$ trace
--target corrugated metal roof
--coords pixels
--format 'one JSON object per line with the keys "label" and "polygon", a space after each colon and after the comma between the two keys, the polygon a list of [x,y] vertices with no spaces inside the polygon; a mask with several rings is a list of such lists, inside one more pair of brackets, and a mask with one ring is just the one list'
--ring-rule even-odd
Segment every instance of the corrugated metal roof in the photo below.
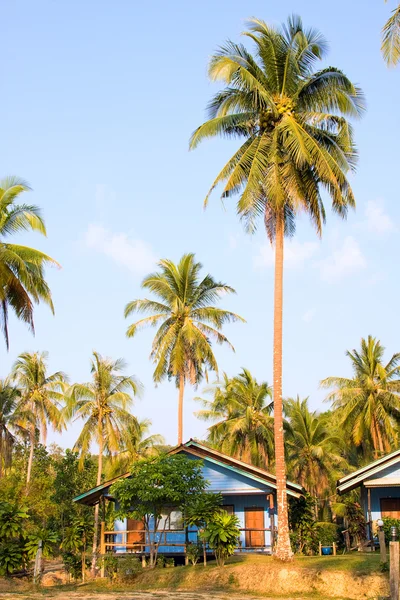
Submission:
{"label": "corrugated metal roof", "polygon": [[[248,477],[254,481],[266,484],[276,490],[276,477],[267,471],[226,455],[194,440],[190,439],[189,441],[170,450],[168,454],[176,454],[183,451],[205,460],[219,464],[229,469]],[[74,502],[78,502],[82,504],[91,505],[97,504],[100,498],[111,485],[120,479],[130,477],[130,472],[101,484],[74,498]],[[305,491],[303,487],[287,480],[287,493],[292,496],[296,497],[300,497]]]}
{"label": "corrugated metal roof", "polygon": [[337,490],[339,494],[347,492],[360,486],[365,480],[387,468],[400,462],[400,450],[397,450],[377,460],[338,480],[337,485]]}

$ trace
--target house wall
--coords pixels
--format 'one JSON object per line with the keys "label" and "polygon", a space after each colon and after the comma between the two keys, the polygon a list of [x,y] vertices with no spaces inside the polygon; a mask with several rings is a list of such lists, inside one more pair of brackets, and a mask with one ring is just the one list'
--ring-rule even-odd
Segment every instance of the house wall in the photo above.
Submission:
{"label": "house wall", "polygon": [[[381,498],[400,498],[400,487],[394,486],[390,487],[384,487],[370,488],[371,494],[371,517],[373,522],[381,518],[381,511],[380,502]],[[362,485],[361,492],[361,499],[364,512],[367,522],[368,520],[368,490]]]}
{"label": "house wall", "polygon": [[[260,508],[264,508],[264,528],[271,528],[272,515],[276,514],[276,509],[270,509],[268,500],[264,494],[252,495],[239,494],[237,495],[227,495],[223,496],[223,505],[233,506],[235,515],[239,518],[239,525],[240,529],[245,529],[245,509]],[[186,544],[186,535],[184,531],[173,531],[166,534],[167,544],[159,546],[159,553],[184,553],[184,546],[174,546],[173,544]],[[267,530],[264,534],[264,542],[265,546],[264,551],[271,551],[271,532]],[[193,527],[188,531],[187,541],[195,543],[197,540],[197,528]],[[127,529],[127,522],[126,521],[115,521],[115,531],[123,531]],[[245,531],[241,531],[240,543],[243,548],[245,547]],[[116,536],[115,541],[121,543],[125,539],[122,534]],[[122,546],[116,548],[117,552],[122,553],[126,552],[126,548]],[[275,517],[275,528],[276,526],[276,515]],[[167,545],[169,541],[171,545]]]}
{"label": "house wall", "polygon": [[[217,464],[208,459],[203,461],[203,476],[209,483],[208,491],[219,492],[223,495],[223,505],[233,505],[235,513],[239,518],[241,528],[245,528],[245,508],[260,507],[264,508],[264,528],[271,528],[271,515],[276,509],[270,510],[267,495],[273,492],[272,488],[262,482],[256,481],[224,465]],[[188,534],[188,541],[184,532],[167,532],[167,542],[184,545],[186,541],[196,542],[198,534],[194,531]],[[160,553],[185,552],[183,547],[164,545],[159,548]],[[115,530],[126,530],[126,521],[115,521]],[[271,545],[271,532],[265,532],[265,544],[268,550]],[[241,531],[241,545],[245,547],[245,532]],[[116,552],[126,552],[125,547],[117,547]],[[193,460],[200,460],[188,453],[187,457]],[[117,537],[116,541],[121,543],[123,535]]]}

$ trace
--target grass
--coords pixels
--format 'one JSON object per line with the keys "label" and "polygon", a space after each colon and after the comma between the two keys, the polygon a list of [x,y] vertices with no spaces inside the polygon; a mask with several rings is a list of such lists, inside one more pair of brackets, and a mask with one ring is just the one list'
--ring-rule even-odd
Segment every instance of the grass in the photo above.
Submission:
{"label": "grass", "polygon": [[[68,585],[42,589],[37,596],[38,590],[32,586],[11,584],[8,590],[3,579],[0,583],[0,598],[11,598],[1,592],[12,593],[12,598],[24,599],[29,598],[52,597],[62,599],[71,597],[88,600],[94,597],[106,600],[109,596],[141,600],[157,598],[157,592],[168,590],[168,594],[162,596],[163,600],[178,600],[180,595],[177,591],[184,593],[182,600],[204,600],[211,598],[218,600],[257,598],[273,598],[321,600],[329,596],[321,596],[321,588],[314,587],[314,582],[323,578],[331,578],[332,585],[336,587],[336,582],[347,580],[347,590],[351,591],[356,577],[379,575],[378,579],[387,579],[387,574],[381,575],[379,553],[355,553],[350,555],[302,557],[297,555],[292,563],[283,564],[271,556],[259,555],[237,555],[230,558],[224,569],[219,569],[214,561],[210,561],[205,569],[202,563],[194,566],[165,569],[145,570],[138,575],[136,579],[128,583],[111,583],[106,580],[98,580],[78,585]],[[367,579],[359,596],[355,596],[349,593],[350,597],[368,597],[371,579]],[[282,577],[290,582],[289,588],[282,587]]]}

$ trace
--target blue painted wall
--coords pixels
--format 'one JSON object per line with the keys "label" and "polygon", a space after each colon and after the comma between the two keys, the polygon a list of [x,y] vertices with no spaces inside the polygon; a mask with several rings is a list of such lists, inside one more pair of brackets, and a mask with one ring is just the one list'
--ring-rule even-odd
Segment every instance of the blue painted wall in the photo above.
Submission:
{"label": "blue painted wall", "polygon": [[[381,518],[381,511],[380,502],[381,498],[400,498],[400,487],[382,487],[378,488],[371,488],[371,515],[372,521],[376,521],[376,520]],[[368,521],[368,502],[367,489],[363,486],[361,490],[361,494],[362,504],[365,516]]]}
{"label": "blue painted wall", "polygon": [[[245,508],[263,507],[264,511],[264,527],[268,529],[271,525],[271,517],[267,495],[273,491],[269,486],[262,482],[255,481],[224,466],[205,460],[203,464],[203,475],[209,483],[208,491],[223,493],[223,505],[234,505],[234,510],[240,521],[240,528],[245,528]],[[184,544],[186,539],[184,531],[180,532],[171,532],[167,534],[167,542]],[[159,553],[184,552],[184,547],[160,546]],[[115,530],[126,530],[126,521],[115,521]],[[271,532],[265,532],[265,544],[270,550],[271,538]],[[197,542],[197,532],[190,532],[188,538],[190,542]],[[241,544],[245,547],[245,532],[241,532]],[[125,552],[125,547],[117,547],[116,552]],[[122,543],[122,534],[114,541]],[[188,458],[198,460],[194,455],[187,454]]]}

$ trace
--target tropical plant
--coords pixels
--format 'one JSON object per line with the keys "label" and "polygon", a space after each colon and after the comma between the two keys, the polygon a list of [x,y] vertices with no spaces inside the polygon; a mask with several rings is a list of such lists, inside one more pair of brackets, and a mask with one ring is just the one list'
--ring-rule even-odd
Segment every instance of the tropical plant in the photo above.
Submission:
{"label": "tropical plant", "polygon": [[240,523],[237,515],[229,515],[226,511],[222,510],[215,513],[212,518],[207,524],[206,528],[201,536],[206,540],[210,548],[214,550],[217,564],[219,567],[223,567],[227,558],[233,554],[238,544],[240,536],[240,532],[239,527]]}
{"label": "tropical plant", "polygon": [[285,443],[287,454],[289,476],[306,488],[314,499],[316,512],[315,516],[318,520],[318,498],[328,494],[333,491],[337,480],[348,466],[341,454],[341,450],[344,446],[344,442],[338,431],[334,429],[329,419],[325,415],[320,415],[315,411],[311,412],[308,407],[308,398],[301,400],[297,395],[297,399],[287,399],[284,403],[284,410],[288,420],[286,427],[286,439]]}
{"label": "tropical plant", "polygon": [[159,546],[163,542],[165,533],[170,527],[171,514],[178,511],[185,515],[190,505],[195,502],[198,497],[203,495],[208,484],[203,477],[201,461],[194,461],[183,455],[165,455],[157,458],[144,460],[132,465],[130,477],[118,480],[111,488],[111,493],[116,499],[120,507],[116,517],[122,519],[131,518],[143,521],[145,533],[145,545],[149,548],[150,568],[156,567]]}
{"label": "tropical plant", "polygon": [[24,529],[28,514],[26,508],[15,503],[0,501],[0,576],[10,575],[26,566],[27,560],[27,556],[25,548]]}
{"label": "tropical plant", "polygon": [[243,143],[217,176],[204,203],[218,183],[224,183],[222,194],[223,199],[239,193],[238,212],[251,232],[255,229],[257,216],[263,219],[270,242],[275,244],[275,268],[273,370],[274,415],[279,534],[276,555],[283,560],[291,558],[288,524],[282,412],[282,321],[284,236],[294,235],[296,216],[301,212],[307,212],[319,236],[326,218],[320,188],[325,189],[332,200],[333,210],[343,219],[356,202],[345,174],[355,168],[356,156],[352,129],[345,117],[359,117],[364,107],[362,94],[340,70],[330,67],[314,72],[315,63],[326,55],[327,43],[318,31],[304,28],[299,17],[293,16],[279,29],[269,26],[262,20],[252,19],[245,34],[256,45],[256,54],[252,55],[244,46],[229,41],[210,59],[209,78],[226,86],[216,94],[208,106],[209,120],[194,131],[189,146],[194,149],[205,138],[219,136],[242,139]]}
{"label": "tropical plant", "polygon": [[10,309],[14,311],[17,318],[27,323],[30,329],[34,332],[33,306],[41,301],[48,305],[54,314],[54,310],[50,290],[44,278],[44,268],[48,265],[54,265],[59,266],[55,260],[40,251],[29,247],[7,243],[7,238],[23,231],[37,231],[46,236],[46,228],[38,207],[25,204],[15,204],[22,193],[30,190],[29,185],[24,181],[16,177],[8,177],[0,181],[0,325],[5,341],[7,349],[9,348],[8,314]]}
{"label": "tropical plant", "polygon": [[382,35],[382,52],[385,60],[388,66],[394,66],[400,61],[400,3],[392,12],[390,17],[383,28]]}
{"label": "tropical plant", "polygon": [[205,393],[213,394],[213,400],[201,400],[206,409],[197,412],[196,415],[200,418],[207,421],[212,420],[217,422],[209,427],[208,441],[215,447],[221,451],[259,467],[266,467],[271,462],[274,452],[274,430],[272,413],[272,389],[266,382],[258,383],[249,370],[243,368],[240,374],[230,379],[224,372],[222,384],[218,382],[211,388],[206,389]]}
{"label": "tropical plant", "polygon": [[112,461],[109,461],[106,467],[106,477],[110,479],[120,474],[126,473],[133,462],[143,458],[157,456],[164,447],[165,441],[162,435],[156,434],[149,435],[149,431],[151,424],[150,419],[144,419],[140,421],[138,420],[131,421],[127,426],[124,438],[124,442],[125,446],[118,452]]}
{"label": "tropical plant", "polygon": [[12,451],[18,435],[25,437],[27,432],[24,424],[26,416],[21,409],[20,402],[20,392],[17,387],[13,386],[8,380],[0,379],[0,479],[7,468],[11,467],[12,457]]}
{"label": "tropical plant", "polygon": [[[96,486],[100,485],[102,477],[104,451],[113,457],[126,444],[126,435],[130,427],[134,426],[136,419],[129,411],[132,404],[132,396],[140,394],[142,385],[134,376],[121,374],[126,365],[122,359],[114,360],[102,357],[99,353],[94,352],[91,364],[92,382],[72,385],[68,393],[67,410],[67,416],[76,419],[83,419],[85,423],[73,449],[80,453],[82,466],[92,444],[96,443],[98,447],[98,465]],[[93,548],[92,571],[94,575],[96,569],[99,519],[99,504],[95,508],[95,517],[93,541]]]}
{"label": "tropical plant", "polygon": [[40,429],[40,439],[45,445],[46,441],[48,424],[52,426],[54,430],[61,431],[65,424],[61,406],[67,386],[67,377],[65,373],[59,371],[49,375],[47,371],[48,352],[42,352],[30,353],[26,352],[19,355],[12,368],[11,375],[11,380],[15,382],[21,393],[20,408],[26,413],[25,426],[29,431],[30,449],[26,479],[27,487],[30,482],[34,451],[37,441],[36,431]]}
{"label": "tropical plant", "polygon": [[[214,493],[205,491],[192,500],[190,504],[186,508],[184,516],[185,525],[189,527],[196,527],[200,540],[202,537],[202,533],[208,524],[213,518],[215,513],[221,509],[223,498],[220,493]],[[204,537],[202,541],[203,551],[203,557],[204,565],[205,567],[207,562],[206,543]],[[192,559],[188,552],[188,556],[194,566],[193,558],[196,556],[197,551],[192,548]],[[195,545],[197,549],[198,544]]]}
{"label": "tropical plant", "polygon": [[48,558],[52,556],[56,545],[58,541],[58,537],[56,533],[45,528],[41,528],[34,533],[35,534],[30,534],[26,543],[25,548],[29,559],[31,560],[35,559],[40,545],[41,550],[43,558]]}
{"label": "tropical plant", "polygon": [[243,321],[237,314],[212,306],[223,295],[236,292],[233,288],[215,280],[209,274],[200,280],[199,274],[202,267],[201,263],[195,261],[194,254],[184,254],[177,265],[165,259],[158,263],[159,271],[149,275],[142,281],[142,287],[155,295],[156,300],[145,299],[132,301],[125,306],[125,318],[135,312],[152,314],[129,326],[127,333],[128,338],[135,336],[138,330],[147,325],[159,326],[152,345],[151,357],[156,365],[153,378],[156,383],[162,381],[165,377],[174,378],[179,389],[178,418],[178,445],[183,442],[183,400],[185,383],[190,382],[193,386],[199,383],[207,370],[218,371],[217,362],[211,347],[211,339],[220,344],[226,343],[233,349],[226,337],[221,332],[223,325],[228,322]]}
{"label": "tropical plant", "polygon": [[371,444],[375,458],[397,447],[398,437],[398,431],[396,426],[400,421],[400,353],[394,354],[387,364],[383,363],[384,348],[379,340],[369,335],[367,339],[361,338],[361,350],[346,351],[346,355],[350,358],[353,374],[353,378],[329,377],[320,382],[323,388],[334,388],[326,399],[333,402],[333,407],[338,413],[342,426],[348,428],[350,434],[350,438],[356,446],[361,446],[366,442]]}

